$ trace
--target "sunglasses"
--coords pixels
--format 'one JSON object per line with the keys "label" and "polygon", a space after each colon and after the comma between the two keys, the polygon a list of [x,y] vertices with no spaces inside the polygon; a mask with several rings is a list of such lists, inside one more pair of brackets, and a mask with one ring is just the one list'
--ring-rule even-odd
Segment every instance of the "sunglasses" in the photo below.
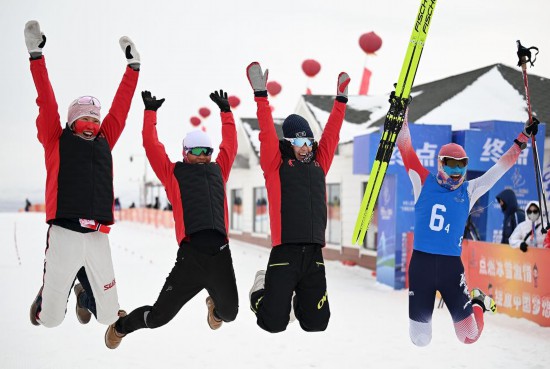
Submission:
{"label": "sunglasses", "polygon": [[77,99],[73,105],[77,105],[75,104],[82,105],[94,105],[98,107],[99,108],[101,108],[101,105],[98,99],[94,97],[90,96],[82,96]]}
{"label": "sunglasses", "polygon": [[539,210],[527,210],[527,214],[538,214],[539,212]]}
{"label": "sunglasses", "polygon": [[214,149],[209,147],[195,147],[191,148],[186,148],[186,153],[189,154],[189,153],[196,156],[200,156],[202,154],[209,156],[213,154]]}
{"label": "sunglasses", "polygon": [[310,138],[304,138],[300,137],[298,138],[286,138],[284,139],[288,141],[294,146],[301,147],[304,145],[310,147],[313,145],[314,141],[314,139]]}
{"label": "sunglasses", "polygon": [[462,168],[466,167],[468,163],[468,159],[457,159],[444,157],[442,160],[445,166],[447,166],[451,168],[457,168],[455,167]]}

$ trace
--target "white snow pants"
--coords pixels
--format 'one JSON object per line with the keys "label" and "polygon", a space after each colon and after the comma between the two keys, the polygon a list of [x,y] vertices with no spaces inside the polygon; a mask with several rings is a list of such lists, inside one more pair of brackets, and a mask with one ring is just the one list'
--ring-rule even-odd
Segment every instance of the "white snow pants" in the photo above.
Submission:
{"label": "white snow pants", "polygon": [[118,319],[119,304],[108,236],[100,232],[81,233],[69,230],[52,224],[48,231],[47,244],[45,256],[41,309],[38,315],[38,321],[46,327],[56,327],[64,320],[68,300],[76,275],[80,268],[84,267],[89,280],[96,303],[97,317],[98,322],[107,325],[111,324]]}

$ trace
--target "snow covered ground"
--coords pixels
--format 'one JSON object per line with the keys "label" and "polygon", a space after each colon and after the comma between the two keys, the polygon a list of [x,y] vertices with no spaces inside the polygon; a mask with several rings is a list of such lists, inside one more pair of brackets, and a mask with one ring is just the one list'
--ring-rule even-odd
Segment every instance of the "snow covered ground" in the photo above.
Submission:
{"label": "snow covered ground", "polygon": [[[531,322],[502,315],[486,315],[485,329],[479,341],[472,345],[461,344],[455,337],[450,317],[447,309],[435,309],[433,341],[427,348],[416,348],[408,339],[407,290],[397,291],[377,283],[368,270],[357,267],[346,267],[337,262],[326,262],[332,316],[327,332],[305,333],[296,322],[280,334],[269,334],[256,326],[254,314],[248,309],[247,296],[256,270],[266,266],[269,249],[232,240],[231,245],[240,297],[240,312],[235,322],[223,325],[219,331],[211,331],[206,322],[205,291],[190,301],[168,325],[155,330],[140,330],[126,337],[118,349],[110,350],[105,347],[103,339],[105,328],[94,320],[84,326],[79,324],[74,314],[75,296],[70,297],[65,321],[58,328],[49,329],[30,325],[28,315],[29,307],[41,284],[46,229],[44,214],[18,213],[0,213],[0,286],[3,298],[0,307],[2,327],[0,338],[0,368],[161,368],[387,368],[550,368],[550,328],[543,328]],[[176,253],[174,231],[121,221],[111,231],[111,243],[121,306],[128,310],[154,302],[167,274],[171,269]]]}

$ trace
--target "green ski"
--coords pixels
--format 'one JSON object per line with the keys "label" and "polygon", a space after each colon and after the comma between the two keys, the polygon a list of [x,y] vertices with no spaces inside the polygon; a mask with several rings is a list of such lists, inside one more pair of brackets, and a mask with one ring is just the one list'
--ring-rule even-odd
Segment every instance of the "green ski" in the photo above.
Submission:
{"label": "green ski", "polygon": [[379,194],[395,144],[398,135],[403,123],[407,107],[410,101],[410,94],[421,56],[437,0],[422,0],[415,22],[410,41],[395,90],[390,99],[390,108],[385,119],[383,132],[360,208],[353,234],[352,244],[362,244],[370,223]]}

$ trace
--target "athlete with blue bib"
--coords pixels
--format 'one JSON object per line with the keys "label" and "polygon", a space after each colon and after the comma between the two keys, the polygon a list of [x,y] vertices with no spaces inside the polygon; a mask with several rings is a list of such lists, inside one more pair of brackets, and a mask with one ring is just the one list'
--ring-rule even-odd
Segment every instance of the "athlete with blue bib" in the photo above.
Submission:
{"label": "athlete with blue bib", "polygon": [[413,148],[406,118],[397,140],[397,144],[406,170],[412,182],[415,201],[415,211],[414,246],[409,268],[409,315],[410,321],[409,332],[412,342],[418,346],[425,346],[430,343],[432,335],[431,323],[436,293],[439,291],[448,308],[453,320],[456,335],[460,341],[467,344],[476,342],[482,332],[484,324],[483,315],[485,311],[497,311],[494,300],[475,287],[469,294],[461,258],[463,231],[470,211],[477,200],[484,194],[514,165],[532,133],[536,134],[537,124],[530,125],[526,122],[525,129],[519,135],[510,149],[485,173],[476,179],[465,181],[468,158],[462,146],[452,143],[442,146],[438,156],[438,175],[432,174],[422,165]]}

